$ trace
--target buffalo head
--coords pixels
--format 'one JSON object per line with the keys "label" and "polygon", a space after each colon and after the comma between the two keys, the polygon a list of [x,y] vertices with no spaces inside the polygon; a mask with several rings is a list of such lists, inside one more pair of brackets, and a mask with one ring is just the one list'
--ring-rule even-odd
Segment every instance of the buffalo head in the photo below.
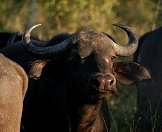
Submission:
{"label": "buffalo head", "polygon": [[104,34],[102,33],[90,31],[82,31],[72,35],[67,39],[60,43],[53,46],[43,47],[39,47],[33,44],[30,40],[30,34],[33,29],[39,25],[34,26],[25,32],[23,36],[23,46],[30,54],[35,55],[44,59],[34,62],[30,74],[31,77],[43,77],[47,78],[51,81],[55,82],[59,82],[67,86],[71,97],[75,96],[76,101],[88,102],[86,101],[94,102],[99,101],[104,98],[111,94],[116,92],[116,80],[123,84],[131,84],[137,81],[150,78],[148,71],[142,66],[136,63],[132,62],[116,62],[115,58],[118,56],[129,56],[133,54],[136,50],[138,45],[138,40],[136,36],[132,30],[128,27],[120,24],[113,24],[116,26],[123,29],[128,34],[129,40],[128,44],[123,46],[117,44]]}

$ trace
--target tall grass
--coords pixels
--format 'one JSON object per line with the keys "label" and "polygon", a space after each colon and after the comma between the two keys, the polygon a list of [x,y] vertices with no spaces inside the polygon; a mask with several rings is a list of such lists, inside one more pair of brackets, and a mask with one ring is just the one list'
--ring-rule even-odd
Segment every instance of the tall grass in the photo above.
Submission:
{"label": "tall grass", "polygon": [[148,99],[150,111],[151,115],[151,120],[150,118],[152,127],[152,132],[155,132],[156,128],[156,124],[158,116],[159,105],[161,100],[161,96],[160,99],[159,99],[157,108],[155,108],[155,112],[153,112],[153,110],[151,102],[149,98],[146,99]]}
{"label": "tall grass", "polygon": [[118,92],[119,97],[111,97],[108,101],[109,106],[110,110],[110,113],[112,121],[111,123],[112,125],[111,132],[131,132],[129,131],[133,128],[131,127],[136,127],[137,130],[137,127],[135,123],[135,120],[133,123],[134,118],[134,114],[136,111],[136,97],[137,99],[136,91],[136,87],[134,86],[132,87],[128,86],[123,86],[118,84],[117,86]]}
{"label": "tall grass", "polygon": [[[143,117],[138,114],[137,111],[137,90],[136,86],[127,86],[117,85],[118,93],[119,97],[112,97],[108,99],[109,109],[110,109],[111,123],[111,132],[141,132],[140,130],[140,126],[145,124],[142,124]],[[150,115],[151,127],[151,132],[157,132],[156,125],[158,117],[158,114],[159,106],[161,99],[160,97],[159,102],[157,108],[153,108],[153,107],[148,97],[148,100],[149,108],[147,112],[149,112],[151,116]],[[152,110],[154,109],[154,111]],[[162,132],[161,130],[160,132]]]}

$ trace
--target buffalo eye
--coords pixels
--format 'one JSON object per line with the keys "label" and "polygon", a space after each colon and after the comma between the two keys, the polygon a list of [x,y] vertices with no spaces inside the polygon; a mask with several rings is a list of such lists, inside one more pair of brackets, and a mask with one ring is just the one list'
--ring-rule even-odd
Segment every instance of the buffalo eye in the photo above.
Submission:
{"label": "buffalo eye", "polygon": [[111,59],[111,60],[115,61],[116,60],[116,56],[112,56]]}

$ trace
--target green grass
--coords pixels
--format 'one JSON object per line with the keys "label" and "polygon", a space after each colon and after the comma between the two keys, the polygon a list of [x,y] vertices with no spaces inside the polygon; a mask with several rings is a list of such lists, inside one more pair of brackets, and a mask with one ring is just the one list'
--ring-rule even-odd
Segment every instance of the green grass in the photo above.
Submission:
{"label": "green grass", "polygon": [[111,118],[112,122],[111,121],[112,126],[111,128],[111,132],[137,132],[138,130],[138,123],[140,119],[136,120],[134,115],[136,111],[136,102],[137,96],[136,87],[134,86],[123,86],[118,84],[117,86],[118,92],[118,96],[120,97],[112,97],[108,99],[108,103],[109,105]]}
{"label": "green grass", "polygon": [[[111,132],[140,132],[139,127],[144,124],[140,123],[142,122],[142,118],[138,112],[137,114],[137,93],[137,89],[135,85],[131,86],[123,86],[118,84],[117,87],[118,93],[118,97],[113,96],[108,99],[108,103],[111,117]],[[152,105],[148,98],[149,107],[148,111],[151,115],[150,119],[151,123],[151,132],[157,132],[156,125],[158,117],[157,115],[159,107],[159,105],[158,104],[157,108],[152,108]],[[159,101],[159,103],[161,99],[160,97]],[[155,109],[154,113],[153,110],[153,109]]]}

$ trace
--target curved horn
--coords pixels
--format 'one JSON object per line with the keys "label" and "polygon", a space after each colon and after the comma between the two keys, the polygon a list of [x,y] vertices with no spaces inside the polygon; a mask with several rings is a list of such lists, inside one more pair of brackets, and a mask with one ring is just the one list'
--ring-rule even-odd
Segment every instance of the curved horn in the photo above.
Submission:
{"label": "curved horn", "polygon": [[18,36],[19,32],[17,32],[13,34],[9,39],[7,43],[7,46],[13,45],[16,37]]}
{"label": "curved horn", "polygon": [[127,33],[129,40],[127,45],[123,46],[119,45],[115,43],[113,43],[113,46],[115,50],[116,55],[123,56],[129,56],[133,54],[136,50],[138,46],[138,39],[136,35],[131,29],[130,27],[122,25],[123,24],[113,24],[113,25],[118,27],[122,29]]}
{"label": "curved horn", "polygon": [[32,43],[30,39],[30,35],[32,30],[41,25],[42,24],[38,24],[31,27],[31,28],[25,31],[22,37],[22,42],[25,49],[32,54],[46,56],[51,56],[55,54],[58,54],[65,50],[68,45],[69,41],[68,43],[68,40],[64,40],[64,41],[58,44],[53,46],[43,47],[39,47],[33,44]]}

